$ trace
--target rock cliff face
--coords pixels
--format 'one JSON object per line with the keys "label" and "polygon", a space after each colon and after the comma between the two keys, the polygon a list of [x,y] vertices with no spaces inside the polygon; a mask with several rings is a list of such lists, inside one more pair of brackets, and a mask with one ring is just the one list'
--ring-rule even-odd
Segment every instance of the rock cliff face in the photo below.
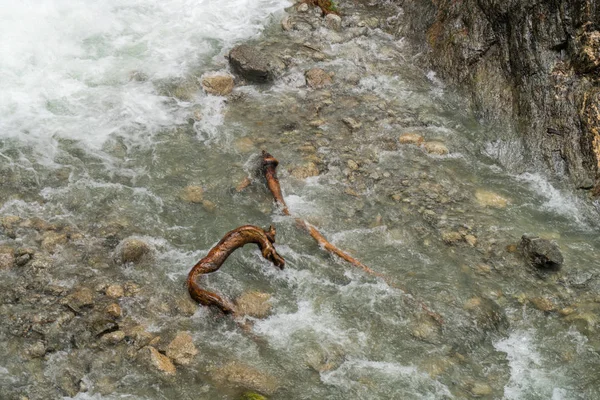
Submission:
{"label": "rock cliff face", "polygon": [[555,175],[569,177],[577,187],[599,191],[600,181],[600,2],[591,0],[405,0],[400,2],[404,13],[402,34],[427,47],[428,59],[442,77],[465,88],[471,95],[475,109],[485,119],[507,124],[521,137],[531,161],[549,167]]}

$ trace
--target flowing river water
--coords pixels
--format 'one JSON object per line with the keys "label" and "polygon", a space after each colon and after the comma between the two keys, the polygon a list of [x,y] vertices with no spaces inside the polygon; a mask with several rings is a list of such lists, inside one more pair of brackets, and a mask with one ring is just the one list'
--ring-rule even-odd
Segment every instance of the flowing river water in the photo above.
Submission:
{"label": "flowing river water", "polygon": [[[290,10],[292,30],[281,30],[288,1],[141,0],[75,1],[49,0],[4,3],[0,10],[0,215],[3,219],[0,248],[31,249],[32,260],[1,271],[0,398],[153,399],[235,399],[250,389],[276,399],[447,399],[455,398],[556,399],[600,399],[600,242],[597,204],[528,167],[517,136],[477,120],[463,98],[413,61],[416,55],[392,29],[402,16],[395,7],[345,3],[342,31],[329,30],[318,15]],[[277,226],[277,249],[287,262],[284,271],[276,270],[250,245],[232,255],[222,269],[206,278],[206,285],[232,299],[252,290],[270,294],[270,316],[245,318],[245,324],[190,302],[184,284],[189,269],[228,231],[241,225]],[[225,56],[232,46],[250,38],[280,55],[287,67],[273,85],[237,85],[230,97],[207,95],[197,79],[208,71],[228,70]],[[280,159],[279,177],[291,212],[317,225],[330,240],[388,279],[372,277],[323,251],[291,219],[278,211],[256,168],[262,148]],[[188,365],[178,365],[176,374],[167,375],[139,356],[133,325],[143,330],[161,352],[178,331],[190,333],[198,353]],[[524,233],[555,240],[566,259],[560,271],[542,272],[528,265],[516,247]],[[136,264],[119,261],[120,241],[135,237],[148,245],[152,253]],[[450,152],[441,156],[398,139],[402,133],[415,133],[445,146]],[[331,86],[318,89],[307,88],[303,72],[315,66],[334,73]],[[117,326],[97,328],[98,316],[111,300],[123,309]],[[85,286],[96,301],[80,309],[64,300]],[[137,288],[109,300],[106,287],[111,284]],[[427,316],[419,306],[420,302],[444,317],[442,325]],[[188,186],[202,187],[201,199],[191,200],[184,195]],[[107,341],[102,334],[125,331],[124,340]],[[253,183],[243,191],[235,188],[248,176]]]}

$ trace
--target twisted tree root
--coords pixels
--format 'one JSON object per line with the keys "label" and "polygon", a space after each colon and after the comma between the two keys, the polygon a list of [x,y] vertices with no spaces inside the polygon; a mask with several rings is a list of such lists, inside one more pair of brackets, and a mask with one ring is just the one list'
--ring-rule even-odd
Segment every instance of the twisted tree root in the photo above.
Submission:
{"label": "twisted tree root", "polygon": [[[303,229],[318,243],[320,247],[331,253],[332,253],[369,274],[380,278],[384,280],[388,286],[401,290],[407,294],[409,294],[408,298],[415,302],[424,312],[440,325],[443,325],[443,319],[441,315],[431,310],[422,302],[416,299],[404,288],[395,284],[386,276],[373,270],[337,247],[330,242],[312,225],[306,221],[299,218],[295,218],[296,224]],[[281,210],[284,215],[292,216],[283,197],[276,170],[279,163],[277,159],[267,152],[263,150],[262,155],[262,168],[268,187]]]}
{"label": "twisted tree root", "polygon": [[229,256],[238,248],[250,243],[254,243],[258,245],[264,258],[270,261],[278,268],[283,269],[286,261],[277,253],[274,247],[276,230],[272,226],[266,231],[258,227],[250,225],[244,225],[229,232],[209,251],[208,255],[199,261],[191,270],[188,275],[187,282],[188,290],[191,297],[197,302],[206,306],[215,306],[220,309],[223,313],[228,314],[235,312],[235,306],[230,302],[215,293],[200,288],[197,282],[198,276],[217,271]]}

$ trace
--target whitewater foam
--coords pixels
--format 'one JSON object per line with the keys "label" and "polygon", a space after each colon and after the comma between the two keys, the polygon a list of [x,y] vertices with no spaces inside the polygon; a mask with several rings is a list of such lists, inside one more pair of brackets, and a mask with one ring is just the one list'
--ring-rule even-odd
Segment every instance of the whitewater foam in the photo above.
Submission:
{"label": "whitewater foam", "polygon": [[[166,127],[185,122],[177,113],[178,103],[157,89],[155,83],[162,79],[179,79],[202,68],[236,42],[259,33],[271,13],[278,12],[289,4],[289,0],[237,0],[225,2],[210,0],[111,0],[99,2],[88,0],[26,0],[16,3],[3,0],[0,9],[0,77],[0,138],[11,138],[32,146],[50,158],[57,138],[75,139],[91,150],[99,151],[109,136],[116,134],[130,136],[153,134]],[[207,118],[202,130],[213,136],[213,119]]]}

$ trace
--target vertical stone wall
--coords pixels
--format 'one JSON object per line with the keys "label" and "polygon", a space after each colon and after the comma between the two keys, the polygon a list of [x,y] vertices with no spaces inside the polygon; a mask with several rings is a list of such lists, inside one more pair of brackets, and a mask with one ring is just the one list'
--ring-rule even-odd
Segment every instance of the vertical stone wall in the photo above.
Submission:
{"label": "vertical stone wall", "polygon": [[404,12],[402,34],[426,46],[429,61],[442,77],[466,89],[478,114],[486,119],[508,124],[522,137],[531,162],[550,168],[555,175],[569,177],[577,187],[588,189],[599,187],[600,175],[600,2],[592,0],[405,0],[399,2]]}

